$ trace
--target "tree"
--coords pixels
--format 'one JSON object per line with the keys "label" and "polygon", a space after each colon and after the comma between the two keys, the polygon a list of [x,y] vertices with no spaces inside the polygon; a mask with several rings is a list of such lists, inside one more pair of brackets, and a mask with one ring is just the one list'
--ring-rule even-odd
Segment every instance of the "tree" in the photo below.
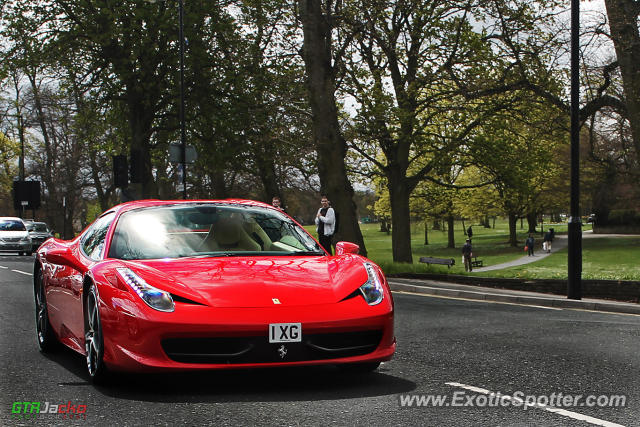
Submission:
{"label": "tree", "polygon": [[[536,79],[536,87],[546,87],[550,82],[545,53],[553,44],[548,39],[536,41],[541,32],[540,27],[553,17],[544,9],[553,6],[555,2],[540,2],[533,6],[498,1],[485,3],[470,1],[459,3],[419,0],[398,2],[380,1],[355,3],[351,25],[355,34],[354,53],[347,67],[350,77],[351,95],[358,101],[359,109],[355,124],[365,144],[376,146],[385,155],[386,163],[377,162],[369,147],[360,147],[361,154],[373,162],[386,177],[392,210],[393,234],[393,259],[397,262],[411,262],[409,197],[419,183],[426,179],[436,181],[441,156],[457,158],[461,146],[496,113],[511,107],[514,100],[499,96],[531,86],[531,80]],[[411,168],[416,159],[430,159],[418,168]]]}
{"label": "tree", "polygon": [[332,64],[333,46],[332,32],[335,18],[332,1],[308,0],[298,0],[298,6],[304,35],[303,52],[312,117],[314,141],[318,156],[318,171],[322,192],[327,194],[333,206],[340,213],[340,227],[337,238],[352,241],[360,246],[360,253],[366,256],[366,249],[358,223],[356,208],[353,198],[353,189],[348,179],[345,165],[346,143],[339,125],[335,95],[336,89],[335,84],[336,70]]}
{"label": "tree", "polygon": [[562,112],[545,104],[538,104],[535,98],[522,103],[520,107],[512,109],[491,119],[475,137],[469,147],[471,153],[481,171],[489,176],[498,195],[503,211],[509,217],[509,241],[512,246],[517,246],[516,222],[519,217],[533,217],[529,231],[535,231],[535,219],[542,209],[542,196],[549,185],[558,180],[561,170],[554,156],[559,152],[558,148],[566,144],[564,138],[566,126],[565,118]]}

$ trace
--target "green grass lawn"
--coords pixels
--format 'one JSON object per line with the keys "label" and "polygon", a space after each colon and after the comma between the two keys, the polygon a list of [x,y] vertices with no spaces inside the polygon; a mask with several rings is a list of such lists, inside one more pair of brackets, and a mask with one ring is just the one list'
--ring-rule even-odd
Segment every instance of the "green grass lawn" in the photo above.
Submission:
{"label": "green grass lawn", "polygon": [[[461,222],[455,222],[455,249],[447,248],[447,235],[446,231],[428,230],[429,245],[424,245],[424,223],[412,223],[412,237],[411,241],[414,264],[400,264],[392,262],[391,235],[379,231],[380,224],[360,224],[367,249],[369,258],[380,265],[387,274],[411,272],[466,274],[461,263],[461,248],[466,238]],[[589,279],[640,280],[640,237],[621,237],[619,238],[583,238],[583,267],[582,278]],[[479,225],[473,224],[473,252],[487,266],[514,260],[526,255],[523,249],[523,243],[527,236],[527,225],[525,221],[522,229],[518,221],[518,235],[519,247],[515,248],[508,245],[508,223],[504,220],[498,220],[494,228],[485,228]],[[567,250],[564,249],[540,261],[518,267],[471,274],[487,277],[523,278],[533,279],[538,278],[567,278]],[[431,256],[441,258],[454,258],[456,264],[450,268],[446,266],[421,264],[418,261],[421,256]],[[567,224],[545,224],[544,229],[552,227],[558,235],[567,232]],[[537,248],[541,246],[542,238],[539,234],[535,236]],[[591,225],[585,223],[583,230],[591,230]],[[315,233],[314,227],[306,227],[310,232]],[[464,226],[468,227],[470,223],[466,222]]]}

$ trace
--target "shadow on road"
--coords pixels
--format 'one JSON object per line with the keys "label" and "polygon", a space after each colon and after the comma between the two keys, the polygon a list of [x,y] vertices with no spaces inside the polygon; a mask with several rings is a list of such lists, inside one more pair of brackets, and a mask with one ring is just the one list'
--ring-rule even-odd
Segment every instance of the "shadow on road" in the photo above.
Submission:
{"label": "shadow on road", "polygon": [[86,386],[112,398],[154,402],[192,403],[197,402],[248,402],[255,401],[266,402],[324,400],[331,400],[392,395],[409,392],[416,389],[416,384],[408,380],[387,374],[388,370],[383,363],[375,372],[365,374],[347,373],[333,366],[298,367],[231,370],[152,374],[113,374],[107,385],[93,386],[89,383],[84,358],[68,349],[63,349],[56,353],[46,356],[78,377],[79,381],[75,382],[59,383],[63,387]]}

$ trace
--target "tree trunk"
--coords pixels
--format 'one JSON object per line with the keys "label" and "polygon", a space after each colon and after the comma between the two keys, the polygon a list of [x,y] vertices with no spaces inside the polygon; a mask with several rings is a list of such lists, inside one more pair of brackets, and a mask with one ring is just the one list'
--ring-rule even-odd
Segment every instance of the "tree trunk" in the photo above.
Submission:
{"label": "tree trunk", "polygon": [[346,143],[340,131],[335,98],[334,70],[332,68],[332,29],[327,18],[323,13],[320,0],[299,0],[298,4],[304,33],[303,54],[307,79],[307,86],[313,119],[313,132],[318,158],[318,163],[321,191],[327,195],[333,207],[340,216],[340,226],[336,239],[350,241],[360,246],[360,254],[367,256],[367,252],[358,222],[356,205],[353,199],[353,189],[347,177],[344,159],[346,155]]}
{"label": "tree trunk", "polygon": [[393,174],[389,182],[389,192],[391,208],[392,240],[392,253],[394,262],[412,263],[411,235],[410,230],[410,216],[409,191],[402,179],[398,174]]}
{"label": "tree trunk", "polygon": [[424,219],[424,245],[429,245],[428,236],[428,227],[429,229],[428,220],[426,219]]}
{"label": "tree trunk", "polygon": [[131,168],[137,168],[137,173],[140,177],[140,181],[137,186],[133,185],[137,198],[145,199],[157,197],[157,189],[152,172],[151,150],[150,141],[152,131],[153,113],[146,108],[144,101],[136,96],[135,90],[128,89],[129,124],[131,133],[130,152],[130,162]]}
{"label": "tree trunk", "polygon": [[608,223],[608,219],[611,208],[615,201],[615,195],[610,189],[615,188],[616,184],[617,173],[615,164],[612,162],[607,162],[604,174],[603,179],[599,181],[598,185],[595,189],[595,193],[593,196],[593,212],[595,215],[595,223],[599,226],[606,226]]}
{"label": "tree trunk", "polygon": [[637,159],[640,155],[640,61],[640,34],[638,28],[638,17],[640,10],[637,0],[605,0],[610,29],[622,77],[628,118],[631,128]]}
{"label": "tree trunk", "polygon": [[228,197],[228,192],[223,170],[216,168],[211,177],[212,181],[213,189],[214,193],[214,197],[218,199],[224,199]]}
{"label": "tree trunk", "polygon": [[537,222],[537,214],[535,213],[528,213],[527,215],[528,229],[528,233],[534,233],[536,232]]}
{"label": "tree trunk", "polygon": [[286,206],[285,201],[281,193],[277,178],[274,161],[273,157],[264,156],[256,161],[260,178],[263,185],[264,197],[264,202],[271,204],[273,197],[279,197],[281,202],[281,206]]}
{"label": "tree trunk", "polygon": [[509,240],[510,246],[515,247],[517,247],[517,215],[512,213],[509,213],[508,217],[509,227]]}
{"label": "tree trunk", "polygon": [[454,219],[453,215],[449,215],[447,219],[448,227],[448,243],[447,247],[450,248],[455,248],[455,238]]}

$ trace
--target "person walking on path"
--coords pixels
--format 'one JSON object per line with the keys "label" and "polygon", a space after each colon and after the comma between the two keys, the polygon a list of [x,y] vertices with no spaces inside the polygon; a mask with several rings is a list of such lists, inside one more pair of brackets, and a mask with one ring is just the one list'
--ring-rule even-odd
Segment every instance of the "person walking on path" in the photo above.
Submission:
{"label": "person walking on path", "polygon": [[525,244],[525,248],[526,246],[528,252],[528,256],[534,256],[534,250],[535,240],[532,234],[531,233],[527,239],[526,238]]}
{"label": "person walking on path", "polygon": [[336,218],[334,209],[329,206],[329,202],[327,197],[323,195],[321,198],[321,207],[318,211],[315,219],[315,223],[317,227],[318,237],[319,242],[324,249],[332,256],[332,238],[335,228],[335,220]]}
{"label": "person walking on path", "polygon": [[471,241],[470,239],[466,239],[466,243],[463,245],[462,250],[463,259],[464,261],[465,271],[472,271],[472,263],[471,265],[472,251]]}
{"label": "person walking on path", "polygon": [[543,240],[543,250],[548,252],[549,254],[551,251],[551,246],[553,238],[552,228],[545,233]]}
{"label": "person walking on path", "polygon": [[469,226],[467,230],[467,236],[470,241],[472,238],[473,233],[472,226]]}

